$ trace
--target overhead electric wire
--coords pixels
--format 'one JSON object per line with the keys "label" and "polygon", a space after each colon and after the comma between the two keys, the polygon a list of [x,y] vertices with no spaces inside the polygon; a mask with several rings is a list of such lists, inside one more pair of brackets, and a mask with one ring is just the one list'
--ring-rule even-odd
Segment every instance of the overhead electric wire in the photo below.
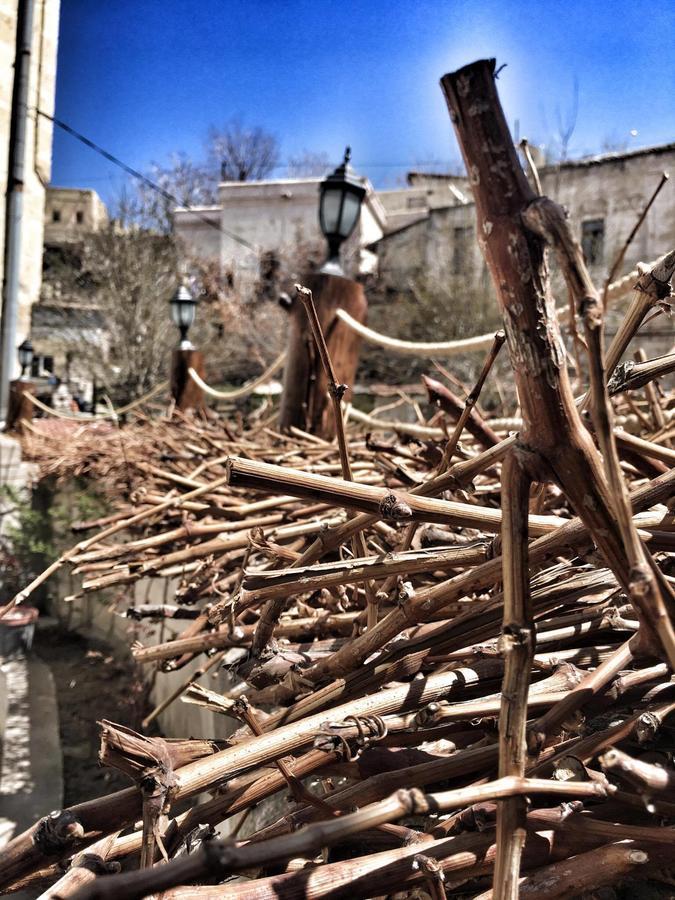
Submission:
{"label": "overhead electric wire", "polygon": [[199,219],[209,226],[217,230],[257,255],[260,251],[257,247],[238,235],[226,229],[192,207],[183,205],[177,197],[154,182],[145,175],[127,164],[114,155],[61,120],[37,108],[36,113],[45,118],[123,170],[128,174],[140,181],[176,206],[191,212]]}

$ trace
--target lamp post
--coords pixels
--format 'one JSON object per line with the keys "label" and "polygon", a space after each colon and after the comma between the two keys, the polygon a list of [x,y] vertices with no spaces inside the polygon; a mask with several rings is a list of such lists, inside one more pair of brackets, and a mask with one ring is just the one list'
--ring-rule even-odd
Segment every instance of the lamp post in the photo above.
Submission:
{"label": "lamp post", "polygon": [[340,262],[340,246],[353,232],[359,219],[363,200],[366,194],[366,188],[361,179],[357,178],[349,165],[351,154],[351,147],[346,147],[343,162],[322,182],[320,188],[319,221],[322,232],[328,243],[329,253],[321,272],[345,277]]}
{"label": "lamp post", "polygon": [[20,377],[10,382],[7,415],[5,425],[5,431],[21,431],[23,422],[33,420],[33,405],[28,396],[34,393],[35,385],[30,379],[30,369],[34,356],[34,349],[32,343],[29,339],[25,339],[17,349],[18,359],[21,369]]}
{"label": "lamp post", "polygon": [[188,338],[188,332],[194,322],[198,301],[182,282],[170,300],[170,309],[172,320],[180,332],[180,344],[173,352],[171,364],[171,392],[177,408],[183,411],[191,410],[200,410],[204,408],[204,397],[203,392],[190,376],[189,371],[192,367],[202,378],[204,374],[203,354],[196,350]]}
{"label": "lamp post", "polygon": [[21,368],[21,380],[28,380],[26,377],[26,371],[30,369],[34,356],[34,349],[32,343],[29,339],[25,339],[18,348],[18,357]]}
{"label": "lamp post", "polygon": [[[340,262],[340,248],[357,226],[367,189],[364,181],[356,176],[349,165],[351,150],[347,147],[341,164],[321,182],[319,189],[319,225],[328,245],[328,258],[318,273],[305,273],[300,281],[312,291],[319,320],[338,381],[352,386],[356,372],[361,339],[336,317],[336,310],[341,307],[360,322],[365,323],[367,315],[367,304],[362,285],[345,275]],[[284,431],[294,425],[328,439],[335,434],[332,410],[328,401],[328,384],[317,353],[308,354],[307,348],[314,343],[303,305],[295,300],[290,307],[288,349],[280,414],[280,426]]]}
{"label": "lamp post", "polygon": [[172,320],[179,330],[181,339],[180,345],[180,349],[187,350],[195,349],[187,337],[188,332],[194,321],[196,313],[197,301],[184,284],[180,284],[170,301],[170,305]]}

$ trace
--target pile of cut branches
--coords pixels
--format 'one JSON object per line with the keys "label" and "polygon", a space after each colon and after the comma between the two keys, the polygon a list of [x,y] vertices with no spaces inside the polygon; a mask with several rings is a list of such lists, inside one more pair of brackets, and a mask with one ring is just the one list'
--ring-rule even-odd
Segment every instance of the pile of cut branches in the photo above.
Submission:
{"label": "pile of cut branches", "polygon": [[[505,338],[498,332],[476,384],[459,404],[446,383],[427,377],[432,423],[442,429],[443,439],[411,438],[403,425],[365,434],[344,427],[343,402],[309,291],[299,288],[327,376],[338,429],[335,443],[300,432],[278,434],[271,419],[237,424],[184,418],[137,419],[134,425],[109,431],[91,447],[84,432],[58,445],[31,431],[25,445],[44,472],[65,477],[77,471],[109,482],[116,509],[106,520],[77,525],[86,535],[14,600],[21,603],[58,566],[81,575],[81,592],[117,591],[119,612],[142,620],[186,619],[185,629],[171,642],[131,648],[137,661],[160,672],[196,664],[169,702],[197,703],[233,721],[229,740],[152,738],[103,721],[100,760],[130,775],[131,788],[46,816],[0,853],[0,889],[48,885],[44,897],[289,898],[404,896],[571,897],[634,878],[666,881],[675,842],[675,768],[672,764],[675,644],[673,473],[669,396],[657,382],[673,361],[645,361],[630,371],[616,367],[650,309],[669,297],[675,252],[639,276],[627,318],[606,353],[602,341],[602,305],[558,206],[534,194],[515,156],[495,90],[493,61],[482,61],[443,78],[443,86],[474,188],[485,253],[498,291],[522,416],[521,430],[506,436],[478,411],[479,394]],[[548,286],[546,245],[556,250],[578,310],[589,361],[590,391],[574,399]],[[129,586],[146,577],[171,579],[172,603],[134,604]],[[253,824],[249,812],[280,791],[289,795],[286,811]],[[227,663],[234,685],[226,695],[207,689],[202,676]],[[641,433],[632,435],[614,426],[614,415],[632,415]]]}

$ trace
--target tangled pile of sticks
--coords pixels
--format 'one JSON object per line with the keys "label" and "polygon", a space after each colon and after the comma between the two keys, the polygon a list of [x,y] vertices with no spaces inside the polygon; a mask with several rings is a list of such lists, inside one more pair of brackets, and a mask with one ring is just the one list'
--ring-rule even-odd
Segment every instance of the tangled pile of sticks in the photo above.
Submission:
{"label": "tangled pile of sticks", "polygon": [[[553,202],[535,195],[517,161],[495,90],[493,61],[481,61],[441,81],[474,187],[480,230],[500,301],[522,416],[521,431],[503,436],[478,411],[478,398],[505,337],[497,333],[478,379],[460,409],[444,383],[426,379],[431,402],[445,412],[445,440],[407,439],[395,430],[364,435],[343,425],[343,385],[337,384],[310,292],[298,287],[326,373],[336,421],[335,443],[302,432],[276,433],[272,419],[237,424],[189,419],[138,419],[136,425],[99,435],[93,452],[84,431],[57,448],[32,433],[25,440],[46,473],[88,472],[115,485],[117,508],[107,520],[78,525],[89,534],[14,599],[22,602],[56,568],[67,565],[82,578],[81,591],[116,590],[124,612],[129,585],[148,576],[175,579],[172,604],[128,606],[127,613],[139,619],[186,618],[185,631],[170,642],[131,648],[137,662],[165,670],[190,666],[189,675],[170,699],[200,704],[234,721],[228,741],[152,738],[103,721],[100,760],[129,774],[132,788],[47,815],[0,853],[0,889],[48,884],[44,898],[313,898],[409,896],[572,897],[631,878],[668,880],[675,839],[675,778],[673,733],[675,641],[672,398],[657,381],[674,366],[672,356],[620,369],[619,362],[647,314],[670,296],[675,251],[640,276],[624,322],[606,353],[602,337],[602,304],[563,216]],[[584,328],[591,390],[574,398],[548,284],[546,245],[556,252]],[[289,794],[286,810],[252,826],[248,812],[280,791]],[[226,663],[232,673],[232,690],[225,695],[204,687],[203,675]],[[613,425],[616,412],[634,417],[642,433],[631,435]]]}

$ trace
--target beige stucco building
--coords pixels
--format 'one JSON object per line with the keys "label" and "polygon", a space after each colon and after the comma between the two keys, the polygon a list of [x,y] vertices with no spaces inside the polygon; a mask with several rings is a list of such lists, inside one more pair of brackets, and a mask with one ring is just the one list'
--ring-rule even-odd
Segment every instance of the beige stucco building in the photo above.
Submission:
{"label": "beige stucco building", "polygon": [[[35,0],[28,101],[29,115],[26,132],[25,176],[21,243],[20,290],[16,342],[20,343],[30,332],[31,305],[38,300],[41,282],[45,192],[51,173],[52,145],[52,122],[41,116],[36,116],[35,110],[40,109],[50,115],[54,112],[59,16],[60,0]],[[16,41],[18,0],[0,0],[0,274],[4,279],[4,264],[9,141]]]}
{"label": "beige stucco building", "polygon": [[[219,187],[219,204],[215,206],[176,210],[174,221],[176,235],[183,243],[188,253],[207,260],[219,260],[221,272],[232,272],[236,282],[242,285],[250,284],[259,277],[261,261],[271,254],[281,259],[313,251],[322,254],[325,250],[318,219],[320,178],[308,178],[249,182],[224,182]],[[367,193],[363,203],[359,223],[344,248],[343,259],[345,270],[352,274],[373,271],[377,258],[367,247],[383,235],[386,225],[386,213],[371,185],[366,183]]]}

